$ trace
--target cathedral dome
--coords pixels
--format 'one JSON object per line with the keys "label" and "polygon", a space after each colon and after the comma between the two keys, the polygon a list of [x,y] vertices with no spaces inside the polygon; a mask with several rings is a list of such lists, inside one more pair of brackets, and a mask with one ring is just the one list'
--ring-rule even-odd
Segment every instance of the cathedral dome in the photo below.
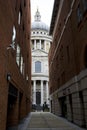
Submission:
{"label": "cathedral dome", "polygon": [[31,28],[33,30],[37,30],[37,29],[41,30],[49,32],[47,31],[49,31],[49,27],[43,22],[41,20],[41,16],[38,10],[38,8],[36,12],[34,19],[35,17],[35,21],[32,23]]}
{"label": "cathedral dome", "polygon": [[45,23],[41,22],[36,22],[36,21],[32,23],[32,30],[41,29],[39,30],[49,31],[49,28],[48,27]]}

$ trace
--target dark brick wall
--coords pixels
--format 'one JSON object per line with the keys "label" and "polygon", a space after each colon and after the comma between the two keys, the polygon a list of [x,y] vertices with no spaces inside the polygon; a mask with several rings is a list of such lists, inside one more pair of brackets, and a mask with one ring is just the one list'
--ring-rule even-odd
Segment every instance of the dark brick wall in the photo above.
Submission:
{"label": "dark brick wall", "polygon": [[[51,32],[53,36],[53,39],[49,55],[49,65],[50,67],[49,71],[50,97],[52,103],[51,104],[51,111],[55,114],[63,117],[82,127],[86,127],[87,129],[87,110],[86,112],[87,98],[87,71],[87,1],[85,0],[86,4],[83,4],[83,0],[74,0],[67,1],[69,0],[63,0],[65,1],[60,1],[60,3],[59,10],[57,15],[56,22],[54,26],[53,32]],[[61,3],[63,2],[62,9],[61,7]],[[72,8],[71,7],[73,1],[74,1]],[[55,1],[58,2],[57,0]]]}
{"label": "dark brick wall", "polygon": [[[49,56],[50,76],[50,91],[51,93],[58,89],[58,88],[64,84],[76,75],[80,73],[86,67],[85,64],[85,56],[84,56],[86,45],[87,47],[87,36],[86,38],[87,32],[87,28],[86,30],[87,22],[87,12],[83,10],[82,0],[81,3],[81,8],[82,18],[80,22],[78,22],[77,11],[78,6],[79,4],[79,0],[76,0],[73,7],[73,10],[69,18],[68,19],[67,23],[65,23],[69,12],[70,12],[71,4],[72,1],[65,0],[63,3],[63,4],[62,8],[60,12],[58,10],[58,13],[61,13],[57,15],[56,22],[54,27],[53,36],[53,40],[50,51]],[[65,28],[62,36],[62,33],[64,27],[65,25]],[[56,54],[55,52],[56,49]],[[57,20],[58,18],[58,22]]]}

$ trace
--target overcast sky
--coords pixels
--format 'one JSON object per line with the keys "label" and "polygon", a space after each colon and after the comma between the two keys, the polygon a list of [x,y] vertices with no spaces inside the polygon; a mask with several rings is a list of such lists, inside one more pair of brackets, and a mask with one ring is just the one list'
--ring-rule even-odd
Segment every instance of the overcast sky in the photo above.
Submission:
{"label": "overcast sky", "polygon": [[41,15],[41,21],[44,22],[49,26],[50,26],[51,19],[53,8],[54,0],[31,0],[31,22],[35,21],[34,20],[34,16],[37,9],[38,8]]}

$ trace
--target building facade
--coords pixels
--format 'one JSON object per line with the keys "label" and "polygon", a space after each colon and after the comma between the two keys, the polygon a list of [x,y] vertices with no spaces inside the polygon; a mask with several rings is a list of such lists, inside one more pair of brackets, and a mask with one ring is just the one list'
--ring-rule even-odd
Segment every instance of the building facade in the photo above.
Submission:
{"label": "building facade", "polygon": [[7,0],[7,2],[0,0],[0,44],[1,42],[0,47],[0,129],[2,130],[6,130],[14,126],[17,126],[20,120],[24,118],[30,111],[30,107],[31,101],[30,102],[31,94],[31,90],[30,92],[31,86],[31,58],[30,39],[30,23],[31,19],[30,14],[30,1],[28,0],[17,0],[19,1],[13,0],[14,1]]}
{"label": "building facade", "polygon": [[31,35],[31,41],[32,57],[32,93],[31,91],[32,95],[32,106],[37,108],[35,109],[41,109],[42,105],[43,107],[44,101],[48,106],[49,104],[49,77],[48,60],[48,54],[52,38],[48,35],[49,29],[47,25],[41,21],[41,17],[40,13],[37,8],[37,10],[34,17],[35,19],[33,23],[32,22]]}
{"label": "building facade", "polygon": [[69,0],[71,1],[65,0],[55,0],[54,5],[53,13],[51,23],[50,29],[50,33],[53,37],[53,39],[49,55],[49,78],[50,94],[51,112],[55,113],[57,115],[62,116],[66,118],[76,124],[83,127],[87,127],[87,0]]}

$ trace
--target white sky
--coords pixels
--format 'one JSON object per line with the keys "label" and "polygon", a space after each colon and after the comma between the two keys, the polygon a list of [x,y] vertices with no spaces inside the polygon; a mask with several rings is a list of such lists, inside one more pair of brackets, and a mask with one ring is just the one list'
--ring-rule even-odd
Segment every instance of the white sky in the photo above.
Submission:
{"label": "white sky", "polygon": [[37,9],[38,7],[41,17],[41,21],[45,23],[49,26],[50,26],[51,19],[53,8],[54,0],[31,0],[31,22],[35,21],[34,20],[34,16]]}

